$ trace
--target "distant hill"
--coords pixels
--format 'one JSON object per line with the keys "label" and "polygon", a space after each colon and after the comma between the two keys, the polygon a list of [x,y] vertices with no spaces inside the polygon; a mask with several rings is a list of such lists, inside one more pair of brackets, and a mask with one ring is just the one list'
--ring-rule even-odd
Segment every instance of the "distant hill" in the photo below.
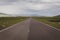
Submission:
{"label": "distant hill", "polygon": [[6,15],[8,14],[0,13],[0,15]]}
{"label": "distant hill", "polygon": [[9,15],[4,13],[0,13],[0,17],[12,17],[12,15]]}
{"label": "distant hill", "polygon": [[60,15],[56,15],[58,16],[53,16],[56,17],[60,17]]}
{"label": "distant hill", "polygon": [[60,15],[55,16],[58,17],[60,17]]}

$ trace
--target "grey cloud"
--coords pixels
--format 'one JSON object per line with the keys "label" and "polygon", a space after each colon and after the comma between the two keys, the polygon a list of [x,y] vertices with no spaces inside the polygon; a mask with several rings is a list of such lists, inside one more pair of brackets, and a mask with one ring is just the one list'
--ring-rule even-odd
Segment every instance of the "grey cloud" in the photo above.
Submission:
{"label": "grey cloud", "polygon": [[[21,3],[23,2],[30,3],[28,2],[33,3],[48,3],[46,4],[50,3],[54,3],[52,2],[43,2],[46,0],[0,0],[0,5],[8,5],[13,3],[14,2],[21,2]],[[60,3],[60,1],[57,2]]]}
{"label": "grey cloud", "polygon": [[13,3],[14,2],[20,1],[18,0],[0,0],[0,5],[8,5]]}
{"label": "grey cloud", "polygon": [[2,2],[15,2],[19,0],[17,0],[0,0]]}
{"label": "grey cloud", "polygon": [[38,16],[51,16],[60,15],[60,5],[56,6],[58,5],[52,5],[52,7],[48,9],[43,10],[39,10],[27,9],[26,8],[25,13],[29,13],[29,15]]}
{"label": "grey cloud", "polygon": [[[42,0],[3,0],[1,1],[0,5],[8,5],[14,3],[14,2],[17,2],[17,6],[16,7],[18,7],[19,10],[18,9],[16,13],[19,13],[15,15],[19,15],[20,14],[21,15],[39,16],[42,15],[43,17],[45,15],[47,16],[48,15],[48,16],[60,15],[60,5],[55,5],[54,3],[43,2]],[[45,3],[48,4],[48,7],[50,7],[50,8],[44,10],[33,10],[33,9],[30,9],[26,7],[26,5],[24,5],[29,3],[36,3],[36,4],[40,4],[41,3],[41,4],[45,4]],[[20,14],[20,11],[19,10],[23,10],[21,11],[22,13]],[[21,9],[19,9],[20,7],[23,7]],[[21,5],[18,7],[18,5]],[[25,2],[24,4],[23,2]],[[18,3],[19,2],[19,3]],[[19,11],[19,12],[18,12]]]}
{"label": "grey cloud", "polygon": [[55,2],[59,3],[58,2],[60,3],[60,0],[19,0],[22,1],[28,2],[39,3],[54,3],[52,2],[57,3]]}
{"label": "grey cloud", "polygon": [[[48,5],[48,7],[51,7],[47,9],[44,9],[44,10],[34,10],[34,9],[29,9],[29,8],[24,9],[24,11],[23,11],[24,13],[21,14],[20,15],[25,15],[26,16],[26,15],[30,15],[30,16],[55,16],[55,15],[60,15],[60,5],[54,5],[54,4],[50,4],[50,5]],[[20,13],[20,12],[19,12]],[[19,15],[19,14],[18,14]]]}

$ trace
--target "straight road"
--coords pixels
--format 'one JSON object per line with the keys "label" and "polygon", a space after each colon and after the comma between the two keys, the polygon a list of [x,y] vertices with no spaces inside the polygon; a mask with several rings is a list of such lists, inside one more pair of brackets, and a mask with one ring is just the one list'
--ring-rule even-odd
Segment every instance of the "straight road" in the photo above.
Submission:
{"label": "straight road", "polygon": [[40,22],[33,20],[35,19],[29,18],[30,19],[26,20],[25,21],[12,26],[1,31],[0,32],[0,40],[60,40],[60,30],[58,30],[54,28]]}

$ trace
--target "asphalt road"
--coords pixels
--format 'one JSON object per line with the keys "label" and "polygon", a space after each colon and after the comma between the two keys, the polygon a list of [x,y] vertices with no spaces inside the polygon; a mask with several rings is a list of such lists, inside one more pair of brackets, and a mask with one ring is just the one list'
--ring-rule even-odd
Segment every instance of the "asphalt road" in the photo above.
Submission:
{"label": "asphalt road", "polygon": [[31,18],[29,18],[29,19],[24,21],[20,23],[18,23],[8,28],[4,29],[0,31],[0,40],[60,40],[60,30],[58,30],[54,28],[42,23],[35,20]]}

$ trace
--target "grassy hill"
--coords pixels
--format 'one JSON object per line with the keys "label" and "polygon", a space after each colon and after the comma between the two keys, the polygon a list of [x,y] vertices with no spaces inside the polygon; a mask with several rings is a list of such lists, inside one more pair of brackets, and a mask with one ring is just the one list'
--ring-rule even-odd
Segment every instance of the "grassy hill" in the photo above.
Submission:
{"label": "grassy hill", "polygon": [[60,17],[60,15],[56,15],[58,16],[53,16],[56,17]]}

